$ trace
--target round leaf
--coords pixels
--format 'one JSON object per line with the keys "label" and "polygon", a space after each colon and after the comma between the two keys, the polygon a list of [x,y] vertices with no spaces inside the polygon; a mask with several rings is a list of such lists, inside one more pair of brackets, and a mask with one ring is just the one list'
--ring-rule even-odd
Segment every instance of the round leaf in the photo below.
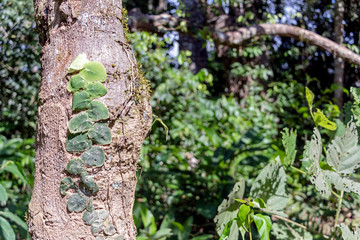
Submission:
{"label": "round leaf", "polygon": [[81,176],[81,180],[82,182],[91,193],[94,194],[98,192],[99,190],[99,189],[96,183],[92,178],[92,177],[87,174],[86,172],[82,172]]}
{"label": "round leaf", "polygon": [[89,130],[88,135],[89,137],[94,143],[102,145],[106,145],[111,143],[112,138],[111,133],[111,131],[107,124],[103,123],[97,123]]}
{"label": "round leaf", "polygon": [[8,221],[2,217],[0,217],[0,236],[2,236],[1,240],[2,239],[7,240],[14,240],[16,239],[14,231]]}
{"label": "round leaf", "polygon": [[77,75],[72,76],[69,82],[68,87],[68,91],[73,92],[79,91],[80,89],[84,89],[86,84],[86,82],[79,74],[75,74]]}
{"label": "round leaf", "polygon": [[80,193],[76,193],[71,195],[68,201],[67,207],[70,212],[82,212],[85,208],[87,204],[87,200],[88,200],[86,196],[82,195],[78,194]]}
{"label": "round leaf", "polygon": [[71,178],[67,177],[63,179],[62,180],[60,184],[60,191],[61,195],[66,195],[66,190],[70,189],[71,188],[75,188],[75,184]]}
{"label": "round leaf", "polygon": [[101,167],[104,163],[105,159],[105,155],[103,150],[99,147],[97,146],[93,146],[92,148],[82,154],[81,157],[85,164],[90,166]]}
{"label": "round leaf", "polygon": [[86,90],[89,94],[90,98],[93,99],[106,95],[107,91],[106,87],[102,84],[98,82],[94,82],[96,83],[91,83],[86,86]]}
{"label": "round leaf", "polygon": [[86,54],[82,53],[77,56],[71,64],[68,69],[68,72],[71,73],[77,71],[78,71],[84,68],[84,64],[90,61],[87,58]]}
{"label": "round leaf", "polygon": [[81,159],[76,159],[78,158],[70,160],[67,166],[67,169],[68,173],[78,175],[82,173],[83,171],[84,173],[83,164],[83,160]]}
{"label": "round leaf", "polygon": [[109,118],[109,112],[107,107],[102,103],[98,101],[92,101],[89,105],[89,110],[87,110],[87,114],[88,113],[90,119],[94,121],[104,120],[108,118]]}
{"label": "round leaf", "polygon": [[81,152],[86,150],[90,148],[92,144],[91,140],[89,138],[88,140],[87,134],[80,134],[76,135],[69,135],[66,141],[65,146],[67,151],[70,152]]}
{"label": "round leaf", "polygon": [[73,117],[69,122],[68,126],[71,133],[76,133],[85,132],[89,130],[92,127],[93,123],[93,122],[89,120],[88,114],[85,112],[81,112]]}
{"label": "round leaf", "polygon": [[82,91],[80,92],[75,92],[73,96],[72,105],[72,109],[75,110],[83,110],[87,108],[91,100],[88,93],[86,91]]}
{"label": "round leaf", "polygon": [[80,74],[85,80],[90,81],[102,81],[102,82],[106,80],[107,76],[105,67],[99,62],[95,61],[91,62],[88,62],[84,64],[84,69],[80,71]]}
{"label": "round leaf", "polygon": [[100,221],[104,221],[108,218],[109,212],[105,210],[101,209],[100,210],[96,210],[92,212],[86,211],[85,211],[83,215],[83,219],[85,223],[85,224],[90,225],[95,221],[97,220]]}

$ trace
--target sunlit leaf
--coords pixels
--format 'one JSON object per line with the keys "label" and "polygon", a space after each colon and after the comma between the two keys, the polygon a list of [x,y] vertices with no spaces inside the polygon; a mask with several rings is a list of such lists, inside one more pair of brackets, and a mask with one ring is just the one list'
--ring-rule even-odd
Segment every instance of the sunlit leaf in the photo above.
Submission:
{"label": "sunlit leaf", "polygon": [[78,91],[85,88],[86,83],[85,79],[83,79],[79,74],[75,74],[77,75],[72,76],[70,80],[67,88],[69,92],[73,92]]}
{"label": "sunlit leaf", "polygon": [[89,139],[88,138],[86,133],[82,134],[72,135],[69,135],[65,143],[65,147],[68,152],[82,152],[90,148],[92,144],[91,140]]}
{"label": "sunlit leaf", "polygon": [[320,109],[316,109],[318,110],[314,113],[314,120],[315,124],[325,128],[326,129],[333,131],[335,131],[337,127],[335,122],[333,122],[327,119],[327,118]]}
{"label": "sunlit leaf", "polygon": [[105,81],[107,77],[106,70],[103,65],[100,62],[94,61],[90,62],[88,62],[84,64],[84,69],[80,71],[80,75],[87,81],[101,81],[101,82]]}
{"label": "sunlit leaf", "polygon": [[86,207],[88,200],[88,199],[85,195],[77,193],[75,193],[71,195],[68,201],[67,207],[70,212],[82,212]]}
{"label": "sunlit leaf", "polygon": [[88,60],[86,54],[82,53],[77,56],[68,68],[68,73],[72,73],[76,71],[78,71],[84,68],[85,63],[86,63],[90,61]]}
{"label": "sunlit leaf", "polygon": [[306,96],[306,100],[307,100],[310,112],[312,115],[312,109],[314,97],[315,97],[313,93],[309,88],[305,87]]}
{"label": "sunlit leaf", "polygon": [[88,92],[91,99],[93,99],[101,97],[105,95],[106,95],[107,91],[106,87],[102,84],[100,82],[97,82],[93,83],[89,83],[86,87],[86,92]]}
{"label": "sunlit leaf", "polygon": [[255,216],[254,214],[254,221],[255,223],[262,240],[268,240],[270,239],[269,234],[272,226],[272,222],[269,216],[264,215],[260,214],[256,214]]}
{"label": "sunlit leaf", "polygon": [[90,119],[94,121],[104,120],[109,118],[109,113],[108,109],[103,103],[96,101],[92,101],[89,105],[89,110],[87,110],[87,114],[88,113]]}
{"label": "sunlit leaf", "polygon": [[292,165],[295,159],[296,155],[296,144],[297,132],[291,129],[290,132],[288,128],[285,128],[283,132],[282,133],[282,142],[285,149],[285,159],[284,157],[281,161],[282,165],[287,167]]}
{"label": "sunlit leaf", "polygon": [[104,145],[110,144],[112,139],[111,131],[107,124],[105,123],[97,123],[89,130],[88,135],[89,137],[95,144]]}
{"label": "sunlit leaf", "polygon": [[7,240],[15,240],[16,238],[14,231],[11,226],[9,222],[5,219],[2,217],[0,217],[0,236],[2,236],[2,238],[0,239]]}
{"label": "sunlit leaf", "polygon": [[347,125],[344,134],[340,137],[341,136],[336,136],[329,146],[327,152],[327,162],[335,171],[339,173],[350,174],[354,172],[360,165],[360,146],[358,146],[358,135],[356,126],[351,120]]}
{"label": "sunlit leaf", "polygon": [[4,185],[0,184],[0,204],[3,203],[1,204],[5,204],[8,199],[8,195],[6,189],[2,186]]}
{"label": "sunlit leaf", "polygon": [[340,191],[351,192],[353,192],[359,195],[360,195],[360,184],[359,179],[348,177],[343,177],[338,174],[338,173],[326,170],[325,172],[324,170],[325,175],[329,181],[329,182],[333,184],[336,189]]}
{"label": "sunlit leaf", "polygon": [[251,188],[250,193],[251,198],[261,198],[265,202],[269,209],[278,211],[283,209],[286,207],[288,200],[288,196],[286,192],[286,174],[280,162],[278,157],[275,162],[271,162],[264,167],[255,180]]}
{"label": "sunlit leaf", "polygon": [[93,123],[89,118],[88,114],[85,112],[81,112],[73,117],[69,122],[68,126],[70,133],[76,133],[85,132],[89,130],[92,127]]}
{"label": "sunlit leaf", "polygon": [[348,226],[344,223],[341,223],[338,227],[340,228],[342,232],[342,236],[343,240],[360,240],[360,228],[357,227],[355,231],[351,231]]}
{"label": "sunlit leaf", "polygon": [[310,181],[314,184],[316,189],[323,195],[326,197],[329,197],[331,193],[329,185],[319,164],[321,158],[322,148],[321,137],[320,133],[317,128],[314,128],[314,133],[312,136],[311,141],[307,141],[304,152],[302,162],[303,166],[307,171],[310,176]]}

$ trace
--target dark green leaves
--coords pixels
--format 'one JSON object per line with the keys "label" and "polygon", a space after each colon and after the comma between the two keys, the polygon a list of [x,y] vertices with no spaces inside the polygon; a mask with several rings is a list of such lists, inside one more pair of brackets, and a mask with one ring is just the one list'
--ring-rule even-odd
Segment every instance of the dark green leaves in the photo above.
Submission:
{"label": "dark green leaves", "polygon": [[110,144],[112,139],[111,132],[111,131],[107,124],[103,123],[97,123],[89,130],[88,135],[91,140],[95,143],[97,144],[104,145]]}
{"label": "dark green leaves", "polygon": [[75,92],[73,96],[72,107],[73,110],[83,110],[87,108],[91,100],[89,95],[86,91],[83,91],[79,92]]}
{"label": "dark green leaves", "polygon": [[79,193],[76,193],[71,195],[68,201],[67,207],[70,212],[82,212],[86,207],[88,200],[89,199],[85,196]]}
{"label": "dark green leaves", "polygon": [[67,177],[63,179],[62,180],[60,184],[60,192],[62,196],[66,195],[66,190],[70,189],[71,188],[75,188],[76,186],[74,182],[71,178]]}
{"label": "dark green leaves", "polygon": [[78,158],[70,160],[67,166],[67,169],[68,173],[77,175],[81,174],[84,170],[83,169],[83,160],[81,159],[76,159]]}
{"label": "dark green leaves", "polygon": [[68,125],[69,131],[74,134],[75,133],[85,132],[89,130],[92,127],[93,123],[89,118],[87,113],[85,112],[81,112],[73,117],[70,121]]}
{"label": "dark green leaves", "polygon": [[82,182],[85,186],[91,193],[92,194],[98,193],[99,189],[97,185],[93,179],[91,179],[93,178],[86,173],[88,172],[82,172],[81,175],[81,180]]}
{"label": "dark green leaves", "polygon": [[101,82],[105,81],[107,76],[106,71],[104,67],[101,63],[94,61],[92,62],[88,62],[84,64],[84,69],[80,71],[80,75],[85,79],[88,81],[101,81]]}
{"label": "dark green leaves", "polygon": [[104,85],[98,82],[94,82],[96,83],[89,83],[86,87],[86,93],[87,91],[91,99],[99,98],[100,97],[106,95],[107,91],[107,90]]}
{"label": "dark green leaves", "polygon": [[98,101],[92,101],[89,105],[87,112],[89,116],[90,119],[94,121],[104,120],[108,118],[109,118],[109,113],[107,107],[102,103]]}
{"label": "dark green leaves", "polygon": [[105,155],[103,150],[99,147],[97,146],[93,146],[91,149],[85,152],[81,155],[81,157],[85,164],[89,166],[101,167],[104,163],[105,159]]}
{"label": "dark green leaves", "polygon": [[65,146],[67,151],[70,152],[81,152],[86,150],[90,148],[92,144],[91,140],[89,140],[86,133],[82,134],[74,135],[69,135],[66,141]]}

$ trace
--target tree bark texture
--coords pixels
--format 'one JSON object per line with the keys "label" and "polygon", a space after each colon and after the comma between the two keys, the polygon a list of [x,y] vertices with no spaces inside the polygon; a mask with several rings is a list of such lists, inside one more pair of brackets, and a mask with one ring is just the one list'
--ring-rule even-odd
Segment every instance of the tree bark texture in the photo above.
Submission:
{"label": "tree bark texture", "polygon": [[[33,240],[71,240],[80,239],[84,240],[101,239],[136,239],[136,229],[134,225],[132,211],[136,181],[137,164],[142,144],[150,128],[152,120],[152,115],[147,87],[142,86],[141,75],[131,49],[127,42],[123,26],[124,22],[121,0],[34,0],[37,25],[42,46],[42,82],[40,91],[36,143],[36,169],[33,193],[29,208],[29,230]],[[72,154],[66,151],[65,144],[68,133],[68,122],[77,113],[72,111],[72,95],[67,90],[68,79],[67,68],[80,53],[85,53],[90,61],[99,61],[105,66],[108,78],[104,84],[107,89],[107,94],[97,100],[105,104],[109,108],[110,118],[106,122],[110,127],[112,135],[112,143],[103,147],[106,157],[105,164],[99,168],[87,168],[88,173],[92,175],[100,190],[93,198],[94,209],[103,209],[109,212],[109,221],[114,225],[116,232],[113,236],[94,236],[91,232],[90,226],[86,226],[82,218],[82,213],[68,212],[67,207],[67,201],[72,190],[69,190],[66,196],[61,196],[59,190],[61,180],[68,175],[65,170],[68,162],[81,154]]]}
{"label": "tree bark texture", "polygon": [[[337,90],[336,88],[334,92],[334,97],[338,105],[341,106],[343,105],[343,92],[344,68],[344,62],[342,58],[335,56],[334,59],[334,84],[338,85],[337,86]],[[335,42],[341,45],[343,42],[343,38],[344,26],[342,22],[343,22],[344,14],[344,2],[341,0],[336,0],[335,3],[335,13],[334,30]]]}
{"label": "tree bark texture", "polygon": [[[337,43],[308,30],[295,26],[283,24],[265,24],[252,25],[251,27],[242,27],[232,31],[221,31],[217,28],[213,28],[209,30],[212,38],[216,43],[234,47],[243,45],[246,41],[258,36],[265,36],[263,35],[272,36],[277,35],[283,37],[290,37],[295,39],[318,47],[331,53],[336,57],[355,65],[360,66],[360,56],[347,48],[338,44]],[[148,15],[141,13],[137,8],[129,13],[131,17],[129,24],[131,31],[146,31],[159,34],[164,34],[165,31],[175,30],[181,32],[179,25],[182,20],[165,13],[157,15]],[[187,34],[194,34],[194,32],[188,31]]]}

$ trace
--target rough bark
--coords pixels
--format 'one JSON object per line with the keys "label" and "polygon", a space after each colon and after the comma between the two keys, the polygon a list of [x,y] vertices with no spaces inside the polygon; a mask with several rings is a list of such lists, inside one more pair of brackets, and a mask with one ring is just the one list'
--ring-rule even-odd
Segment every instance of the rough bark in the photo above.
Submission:
{"label": "rough bark", "polygon": [[[335,57],[340,58],[352,64],[360,66],[360,55],[359,55],[344,47],[334,42],[315,33],[299,27],[283,24],[258,24],[247,28],[243,27],[233,31],[227,31],[223,32],[216,28],[209,29],[209,32],[213,40],[219,44],[235,47],[243,45],[246,41],[258,36],[266,35],[271,36],[278,35],[284,37],[290,37],[303,42],[307,42],[309,44],[314,45],[333,54]],[[146,31],[159,34],[163,34],[167,31],[174,30],[182,32],[178,27],[181,21],[182,20],[168,14],[152,15],[147,15],[143,14],[138,10],[132,10],[129,14],[132,18],[129,24],[131,31]],[[193,32],[188,30],[187,34],[196,34]]]}
{"label": "rough bark", "polygon": [[[42,46],[42,82],[39,97],[39,102],[36,144],[36,169],[33,193],[29,208],[29,230],[33,240],[40,240],[109,239],[136,239],[136,229],[133,222],[132,210],[136,180],[137,163],[143,141],[151,125],[152,115],[147,88],[140,86],[143,82],[134,57],[124,35],[122,8],[121,1],[109,0],[34,0],[36,19]],[[69,120],[75,114],[72,110],[72,96],[67,90],[67,68],[79,53],[85,53],[91,61],[99,61],[104,65],[107,71],[108,77],[105,83],[108,93],[99,99],[109,108],[110,118],[107,122],[112,132],[112,144],[103,147],[106,155],[106,160],[104,166],[94,169],[87,169],[99,186],[99,191],[93,198],[94,209],[103,209],[109,211],[109,219],[115,227],[118,238],[97,238],[91,233],[90,226],[85,225],[82,219],[82,213],[70,213],[67,209],[67,201],[69,197],[69,192],[64,198],[59,194],[60,182],[67,174],[65,170],[68,161],[80,155],[66,152],[65,145]]]}
{"label": "rough bark", "polygon": [[[336,103],[340,106],[344,105],[343,104],[343,89],[344,71],[344,61],[339,57],[334,57],[334,82],[337,86],[337,88],[334,92],[334,96]],[[343,38],[344,26],[342,22],[344,17],[344,2],[341,0],[336,0],[335,3],[335,13],[334,30],[335,42],[341,45],[343,42]]]}

